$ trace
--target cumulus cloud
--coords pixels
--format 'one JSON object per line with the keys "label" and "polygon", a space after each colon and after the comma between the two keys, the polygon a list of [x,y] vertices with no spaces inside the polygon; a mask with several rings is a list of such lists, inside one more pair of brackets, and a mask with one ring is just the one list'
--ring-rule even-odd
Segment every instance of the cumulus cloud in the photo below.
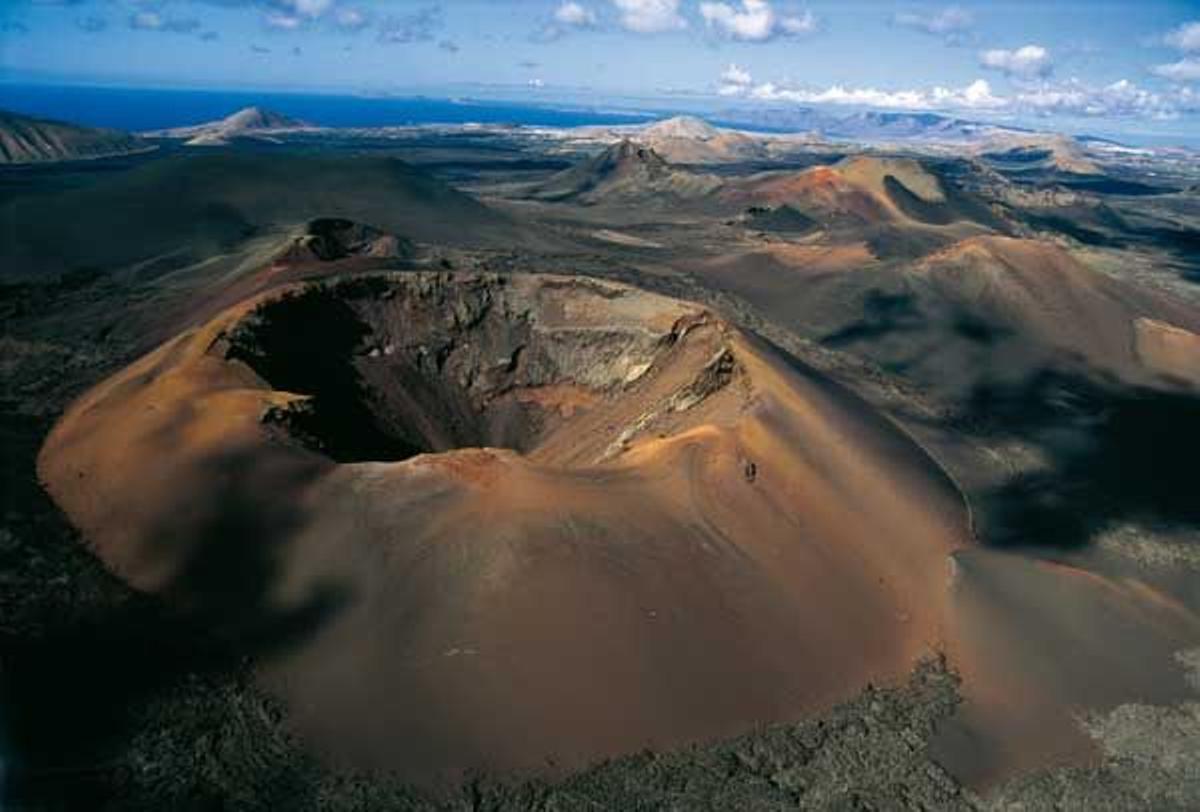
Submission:
{"label": "cumulus cloud", "polygon": [[1200,95],[1187,88],[1161,93],[1141,88],[1129,80],[1122,80],[1096,88],[1074,79],[1063,83],[1051,84],[1046,83],[1036,88],[1023,90],[1013,98],[1012,104],[1017,109],[1046,114],[1051,113],[1091,117],[1116,117],[1172,119],[1182,114],[1200,112]]}
{"label": "cumulus cloud", "polygon": [[719,94],[776,103],[844,105],[895,110],[959,112],[992,112],[1041,116],[1060,115],[1065,116],[1170,119],[1186,114],[1200,113],[1200,94],[1185,86],[1161,93],[1139,87],[1128,79],[1101,86],[1090,85],[1075,79],[1059,82],[1045,81],[1024,84],[1008,95],[997,94],[986,80],[978,79],[962,87],[935,87],[885,90],[877,88],[836,85],[825,88],[798,87],[770,82],[754,83],[748,72],[732,65],[720,74]]}
{"label": "cumulus cloud", "polygon": [[770,82],[748,88],[748,96],[754,99],[773,102],[782,101],[810,104],[852,105],[888,109],[920,110],[953,109],[991,110],[1003,108],[1006,104],[1005,100],[994,95],[987,81],[979,79],[962,88],[936,87],[925,89],[884,90],[867,87],[860,88],[837,85],[817,90],[780,87]]}
{"label": "cumulus cloud", "polygon": [[1159,65],[1151,68],[1151,73],[1174,82],[1191,82],[1200,81],[1200,58],[1187,57],[1176,62]]}
{"label": "cumulus cloud", "polygon": [[346,31],[356,32],[361,30],[370,24],[370,16],[360,8],[352,7],[344,7],[338,9],[334,15],[335,21],[338,27]]}
{"label": "cumulus cloud", "polygon": [[687,21],[680,15],[680,0],[610,0],[618,11],[620,24],[627,30],[637,33],[655,33],[682,29],[687,27]]}
{"label": "cumulus cloud", "polygon": [[557,41],[573,30],[579,30],[595,28],[598,23],[598,18],[592,9],[577,2],[563,2],[555,10],[530,36],[531,42],[544,43]]}
{"label": "cumulus cloud", "polygon": [[766,42],[778,36],[796,36],[811,33],[817,29],[817,20],[810,10],[798,15],[779,15],[768,0],[741,0],[738,5],[722,2],[701,2],[700,13],[709,30],[729,39],[751,42]]}
{"label": "cumulus cloud", "polygon": [[264,24],[269,28],[282,31],[290,31],[298,29],[304,24],[304,20],[300,17],[295,15],[277,12],[269,12],[263,18]]}
{"label": "cumulus cloud", "polygon": [[1183,52],[1200,52],[1200,21],[1189,21],[1180,25],[1163,36],[1164,43]]}
{"label": "cumulus cloud", "polygon": [[334,0],[271,0],[272,4],[278,7],[283,11],[301,17],[315,19],[322,16],[334,6]]}
{"label": "cumulus cloud", "polygon": [[731,63],[721,74],[722,83],[738,86],[746,86],[752,84],[752,75],[746,70],[742,68],[735,63]]}
{"label": "cumulus cloud", "polygon": [[1045,48],[1035,44],[1029,44],[1013,50],[999,49],[986,50],[980,53],[980,64],[986,68],[1001,71],[1009,75],[1027,78],[1048,75],[1052,69],[1051,53]]}
{"label": "cumulus cloud", "polygon": [[897,13],[891,18],[894,25],[910,28],[928,34],[946,37],[949,41],[956,41],[972,29],[974,22],[973,15],[967,10],[957,6],[949,6],[939,10],[927,12],[910,11]]}
{"label": "cumulus cloud", "polygon": [[136,30],[186,34],[197,33],[202,26],[199,20],[191,18],[165,17],[156,11],[141,11],[131,15],[129,19],[129,27]]}
{"label": "cumulus cloud", "polygon": [[[256,9],[261,11],[263,24],[267,27],[279,31],[292,31],[307,27],[320,21],[329,20],[334,25],[345,30],[356,30],[368,26],[371,16],[356,6],[348,6],[341,0],[190,0],[193,2],[232,8]],[[155,10],[168,4],[169,0],[130,0],[130,2]]]}
{"label": "cumulus cloud", "polygon": [[780,28],[786,35],[798,36],[815,32],[820,24],[817,18],[810,10],[806,10],[798,15],[783,16],[778,23]]}
{"label": "cumulus cloud", "polygon": [[577,2],[563,2],[554,13],[554,21],[562,25],[572,27],[590,27],[595,25],[597,21],[595,13],[589,8]]}
{"label": "cumulus cloud", "polygon": [[718,94],[724,96],[736,96],[745,94],[753,83],[752,74],[736,64],[732,63],[721,73],[718,88]]}

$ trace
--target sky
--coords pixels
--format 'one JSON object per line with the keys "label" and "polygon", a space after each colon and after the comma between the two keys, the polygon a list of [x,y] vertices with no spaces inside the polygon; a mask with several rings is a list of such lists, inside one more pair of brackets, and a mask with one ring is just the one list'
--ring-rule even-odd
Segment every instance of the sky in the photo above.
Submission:
{"label": "sky", "polygon": [[607,100],[649,99],[751,107],[826,106],[833,108],[931,111],[1024,124],[1068,122],[1100,132],[1189,133],[1200,131],[1200,0],[1033,0],[947,4],[780,0],[207,0],[3,0],[0,4],[0,81],[47,82],[368,94],[484,94],[597,103]]}

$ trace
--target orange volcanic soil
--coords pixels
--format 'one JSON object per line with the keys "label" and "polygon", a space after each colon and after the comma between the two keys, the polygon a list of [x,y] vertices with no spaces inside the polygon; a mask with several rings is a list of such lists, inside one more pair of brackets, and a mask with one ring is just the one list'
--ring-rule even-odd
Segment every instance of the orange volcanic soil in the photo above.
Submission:
{"label": "orange volcanic soil", "polygon": [[[132,584],[202,607],[244,598],[244,613],[285,616],[334,599],[322,621],[261,663],[262,679],[287,700],[300,733],[332,756],[425,779],[470,769],[531,770],[578,765],[613,754],[724,735],[828,705],[874,682],[899,679],[941,639],[947,555],[968,542],[965,512],[956,490],[919,448],[854,398],[698,307],[605,283],[548,277],[465,277],[401,274],[262,295],[182,335],[92,391],[71,408],[45,444],[39,467],[47,486],[107,564]],[[286,418],[329,405],[272,387],[236,347],[272,344],[272,329],[334,333],[336,320],[351,317],[366,330],[340,359],[364,387],[358,420],[396,421],[387,436],[414,453],[399,461],[333,461],[344,454],[329,437],[321,454],[298,441]],[[274,345],[270,375],[307,374],[331,361],[308,353],[287,372]],[[240,594],[229,582],[255,568],[266,573],[255,594]]]}
{"label": "orange volcanic soil", "polygon": [[897,204],[888,186],[889,179],[901,186],[922,203],[935,206],[946,203],[946,196],[939,180],[914,160],[865,156],[854,156],[831,166],[818,166],[799,172],[767,173],[730,184],[721,194],[726,201],[746,205],[793,205],[804,211],[849,216],[863,223],[894,221],[906,222],[912,219]]}
{"label": "orange volcanic soil", "polygon": [[[1087,754],[1068,709],[1074,694],[1061,682],[1109,666],[1082,697],[1108,703],[1162,684],[1108,655],[1103,639],[1159,658],[1200,637],[1196,619],[1131,578],[1120,581],[984,551],[974,544],[964,499],[938,465],[904,433],[845,390],[699,306],[596,280],[551,276],[379,273],[261,293],[172,340],[80,398],[53,429],[38,460],[47,489],[110,568],[139,589],[158,592],[254,643],[260,681],[286,703],[291,724],[309,746],[335,761],[433,783],[475,771],[554,773],[617,754],[722,737],[824,708],[873,684],[900,680],[927,653],[944,650],[965,677],[966,712],[949,740],[958,773],[985,781],[1045,757]],[[1080,660],[1064,664],[1058,654],[1081,639]]]}
{"label": "orange volcanic soil", "polygon": [[931,288],[937,297],[989,323],[1009,330],[1027,344],[1067,354],[1135,383],[1169,377],[1194,382],[1198,370],[1193,357],[1197,345],[1193,331],[1200,330],[1200,319],[1193,310],[1163,296],[1094,271],[1051,242],[984,235],[964,240],[922,260],[913,269],[910,276],[919,286]]}

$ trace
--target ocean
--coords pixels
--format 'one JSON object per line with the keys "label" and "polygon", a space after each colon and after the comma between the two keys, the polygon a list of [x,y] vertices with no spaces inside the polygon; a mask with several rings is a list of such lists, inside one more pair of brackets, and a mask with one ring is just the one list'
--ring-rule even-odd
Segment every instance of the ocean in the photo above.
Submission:
{"label": "ocean", "polygon": [[640,124],[662,115],[604,111],[583,107],[573,108],[506,102],[443,99],[423,97],[367,97],[239,91],[217,91],[45,85],[0,84],[0,110],[94,126],[140,131],[192,125],[222,118],[237,110],[254,105],[318,125],[334,127],[480,123],[565,127],[588,125]]}

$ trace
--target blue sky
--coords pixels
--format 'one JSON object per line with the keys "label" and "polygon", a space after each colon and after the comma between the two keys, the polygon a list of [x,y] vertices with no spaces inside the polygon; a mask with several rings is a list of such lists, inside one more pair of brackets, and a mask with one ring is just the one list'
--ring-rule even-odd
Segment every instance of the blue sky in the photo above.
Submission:
{"label": "blue sky", "polygon": [[491,90],[511,96],[588,101],[631,97],[709,101],[729,105],[824,105],[849,108],[935,110],[994,120],[1096,122],[1095,129],[1194,133],[1200,123],[1200,1],[1182,0],[954,3],[804,2],[797,0],[346,0],[5,0],[0,7],[0,70],[7,81],[59,81],[131,85],[348,92],[449,94]]}

